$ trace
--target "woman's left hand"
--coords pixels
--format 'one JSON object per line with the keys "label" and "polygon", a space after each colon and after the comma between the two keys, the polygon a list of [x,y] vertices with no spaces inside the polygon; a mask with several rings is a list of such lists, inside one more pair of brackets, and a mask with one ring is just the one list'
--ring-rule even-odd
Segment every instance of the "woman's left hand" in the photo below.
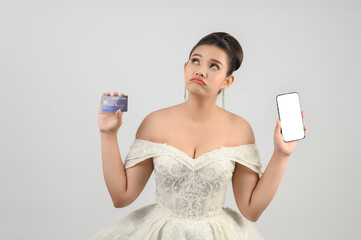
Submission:
{"label": "woman's left hand", "polygon": [[[295,148],[298,142],[298,140],[290,142],[284,142],[282,133],[281,132],[281,123],[277,117],[277,122],[274,135],[274,152],[280,155],[288,157],[291,155]],[[303,111],[301,111],[302,115],[302,118],[304,118],[305,112]],[[304,129],[306,132],[307,128],[304,124]]]}

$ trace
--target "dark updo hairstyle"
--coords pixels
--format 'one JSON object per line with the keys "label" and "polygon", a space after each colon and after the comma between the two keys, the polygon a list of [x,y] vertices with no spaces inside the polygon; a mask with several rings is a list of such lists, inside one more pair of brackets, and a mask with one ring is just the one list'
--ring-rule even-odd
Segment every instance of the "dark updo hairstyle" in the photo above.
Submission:
{"label": "dark updo hairstyle", "polygon": [[[229,68],[227,72],[227,77],[229,76],[240,67],[241,64],[243,59],[243,52],[242,48],[240,44],[234,37],[227,33],[223,32],[214,32],[212,33],[207,35],[200,40],[192,49],[189,55],[189,60],[191,56],[195,48],[196,48],[200,45],[214,45],[220,48],[226,52],[228,56],[228,62]],[[221,92],[219,90],[218,94]]]}

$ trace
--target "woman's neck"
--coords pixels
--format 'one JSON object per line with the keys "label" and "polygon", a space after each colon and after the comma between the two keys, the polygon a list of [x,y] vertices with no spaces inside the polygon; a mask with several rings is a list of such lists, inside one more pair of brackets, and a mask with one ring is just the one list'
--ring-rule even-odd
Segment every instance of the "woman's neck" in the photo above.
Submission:
{"label": "woman's neck", "polygon": [[182,104],[185,116],[191,121],[196,122],[207,122],[216,118],[220,113],[220,112],[224,110],[220,108],[216,105],[216,98],[207,98],[209,99],[201,98],[197,97],[190,94],[187,99],[187,101]]}

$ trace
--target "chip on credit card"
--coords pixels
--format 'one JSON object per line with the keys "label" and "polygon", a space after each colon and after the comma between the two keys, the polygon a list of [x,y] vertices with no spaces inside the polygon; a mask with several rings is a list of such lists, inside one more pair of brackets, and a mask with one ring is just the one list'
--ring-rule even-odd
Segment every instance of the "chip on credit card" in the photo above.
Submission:
{"label": "chip on credit card", "polygon": [[105,112],[115,112],[120,109],[121,109],[122,112],[127,112],[128,100],[128,96],[126,95],[121,95],[119,96],[103,96],[102,99],[102,111]]}

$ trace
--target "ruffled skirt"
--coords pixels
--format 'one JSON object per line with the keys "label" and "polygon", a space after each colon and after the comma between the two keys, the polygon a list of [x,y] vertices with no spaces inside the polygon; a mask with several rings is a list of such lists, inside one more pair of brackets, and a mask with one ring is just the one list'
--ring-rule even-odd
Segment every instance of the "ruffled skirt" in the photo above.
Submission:
{"label": "ruffled skirt", "polygon": [[157,204],[151,204],[131,212],[115,224],[95,234],[90,240],[122,240],[126,239],[141,240],[222,240],[265,240],[253,224],[253,223],[232,209],[224,206],[218,213],[212,216],[206,216],[200,219],[194,220],[187,220],[176,217],[167,209],[163,208]]}

